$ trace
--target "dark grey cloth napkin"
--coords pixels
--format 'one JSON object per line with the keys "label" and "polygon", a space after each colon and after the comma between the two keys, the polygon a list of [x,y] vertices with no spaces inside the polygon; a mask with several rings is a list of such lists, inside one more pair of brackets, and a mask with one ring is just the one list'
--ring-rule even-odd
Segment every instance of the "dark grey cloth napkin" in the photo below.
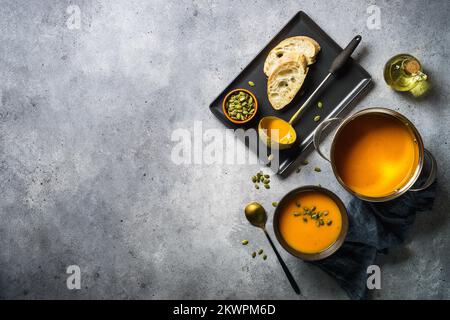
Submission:
{"label": "dark grey cloth napkin", "polygon": [[349,228],[346,240],[342,246],[335,254],[321,261],[311,262],[316,265],[336,279],[338,283],[347,293],[351,299],[367,299],[367,267],[374,264],[378,254],[387,252],[389,248],[403,243],[407,231],[414,221],[417,213],[431,210],[435,198],[437,182],[425,190],[417,192],[408,192],[392,201],[376,203],[366,202],[354,197],[348,204]]}

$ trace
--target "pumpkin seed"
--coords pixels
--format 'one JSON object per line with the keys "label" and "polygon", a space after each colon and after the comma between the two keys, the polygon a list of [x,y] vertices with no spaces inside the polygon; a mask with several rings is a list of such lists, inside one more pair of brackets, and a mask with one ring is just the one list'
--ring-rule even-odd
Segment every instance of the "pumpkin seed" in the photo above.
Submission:
{"label": "pumpkin seed", "polygon": [[317,108],[322,108],[323,106],[323,104],[320,100],[317,105],[319,107]]}
{"label": "pumpkin seed", "polygon": [[241,241],[242,245],[246,245],[250,242],[247,240],[243,240]]}
{"label": "pumpkin seed", "polygon": [[270,185],[266,184],[264,184],[264,186],[266,189],[270,189]]}
{"label": "pumpkin seed", "polygon": [[316,122],[320,121],[321,118],[320,115],[316,115],[314,118],[315,123]]}
{"label": "pumpkin seed", "polygon": [[329,226],[332,224],[332,220],[329,220],[327,223],[328,227]]}
{"label": "pumpkin seed", "polygon": [[264,261],[265,260],[267,259],[267,255],[264,254],[262,257]]}
{"label": "pumpkin seed", "polygon": [[256,256],[256,252],[252,252],[252,258],[255,258]]}
{"label": "pumpkin seed", "polygon": [[306,217],[303,217],[303,221],[306,222],[308,221]]}
{"label": "pumpkin seed", "polygon": [[278,202],[272,202],[272,206],[275,207],[279,206],[278,205]]}
{"label": "pumpkin seed", "polygon": [[299,212],[294,212],[293,215],[295,216],[299,216],[302,214]]}
{"label": "pumpkin seed", "polygon": [[259,185],[257,184],[255,184],[255,188],[258,189],[259,189]]}
{"label": "pumpkin seed", "polygon": [[321,172],[321,168],[316,166],[314,169],[314,171],[319,172]]}
{"label": "pumpkin seed", "polygon": [[302,161],[302,165],[308,165],[309,163],[309,161],[305,159],[305,160]]}
{"label": "pumpkin seed", "polygon": [[259,249],[258,251],[258,255],[261,255],[263,253],[263,249]]}
{"label": "pumpkin seed", "polygon": [[301,204],[299,200],[296,200],[296,205],[297,207],[301,207]]}
{"label": "pumpkin seed", "polygon": [[253,81],[250,81],[248,82],[249,86],[253,87],[255,85]]}

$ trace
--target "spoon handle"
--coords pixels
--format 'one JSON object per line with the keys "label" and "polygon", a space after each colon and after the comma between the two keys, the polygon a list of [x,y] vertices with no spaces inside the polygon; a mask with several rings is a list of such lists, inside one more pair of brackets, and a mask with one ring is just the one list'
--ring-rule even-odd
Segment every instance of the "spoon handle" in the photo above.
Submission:
{"label": "spoon handle", "polygon": [[267,229],[263,229],[265,234],[275,253],[292,287],[297,294],[301,294],[300,291],[300,290],[296,282],[282,258],[278,252],[278,251],[274,245],[269,235],[266,230]]}

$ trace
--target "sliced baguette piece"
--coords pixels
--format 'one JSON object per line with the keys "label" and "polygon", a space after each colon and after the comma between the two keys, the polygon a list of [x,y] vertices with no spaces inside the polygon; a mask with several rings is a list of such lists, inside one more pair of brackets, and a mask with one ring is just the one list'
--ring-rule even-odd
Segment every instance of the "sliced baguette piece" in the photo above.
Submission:
{"label": "sliced baguette piece", "polygon": [[302,86],[308,71],[305,63],[301,61],[289,61],[279,65],[271,74],[268,80],[268,86],[267,88],[268,98],[272,106],[276,110],[280,110],[290,103]]}
{"label": "sliced baguette piece", "polygon": [[319,44],[313,39],[309,37],[305,36],[294,36],[286,39],[282,41],[275,47],[270,51],[265,61],[264,68],[264,73],[270,78],[270,70],[274,70],[278,64],[278,61],[288,52],[295,52],[299,54],[303,54],[306,58],[307,64],[310,65],[314,63],[317,55],[321,48]]}
{"label": "sliced baguette piece", "polygon": [[293,62],[291,61],[302,63],[306,69],[307,65],[307,61],[304,55],[299,53],[295,51],[288,51],[284,53],[284,54],[281,58],[277,59],[276,63],[271,64],[269,69],[268,72],[269,75],[272,74],[275,69],[280,65],[287,62]]}

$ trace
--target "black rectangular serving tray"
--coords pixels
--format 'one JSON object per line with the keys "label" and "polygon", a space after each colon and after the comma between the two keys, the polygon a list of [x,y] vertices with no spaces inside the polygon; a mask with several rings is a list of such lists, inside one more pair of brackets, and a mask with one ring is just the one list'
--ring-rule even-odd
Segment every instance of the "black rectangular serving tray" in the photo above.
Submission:
{"label": "black rectangular serving tray", "polygon": [[[329,36],[308,16],[300,10],[266,46],[219,95],[209,106],[212,113],[229,128],[257,129],[259,120],[264,116],[273,115],[289,121],[292,116],[326,76],[333,60],[343,49]],[[341,112],[359,95],[366,89],[371,81],[371,77],[366,70],[353,60],[351,59],[343,71],[329,79],[326,86],[299,117],[294,126],[297,133],[297,143],[287,150],[281,150],[279,156],[279,167],[277,173],[282,174],[288,172],[290,168],[311,143],[313,135],[318,123],[313,120],[316,115],[320,115],[321,121],[336,116]],[[315,63],[309,67],[309,71],[301,90],[289,105],[278,111],[272,108],[267,96],[267,78],[263,71],[264,62],[270,50],[286,38],[301,35],[310,36],[322,46]],[[256,115],[250,122],[243,125],[235,125],[226,118],[222,110],[222,102],[227,92],[237,88],[244,88],[253,92],[258,101],[258,110]],[[318,100],[324,104],[322,108],[317,107]],[[248,81],[253,81],[256,86],[250,87]],[[355,35],[348,35],[349,42]]]}

